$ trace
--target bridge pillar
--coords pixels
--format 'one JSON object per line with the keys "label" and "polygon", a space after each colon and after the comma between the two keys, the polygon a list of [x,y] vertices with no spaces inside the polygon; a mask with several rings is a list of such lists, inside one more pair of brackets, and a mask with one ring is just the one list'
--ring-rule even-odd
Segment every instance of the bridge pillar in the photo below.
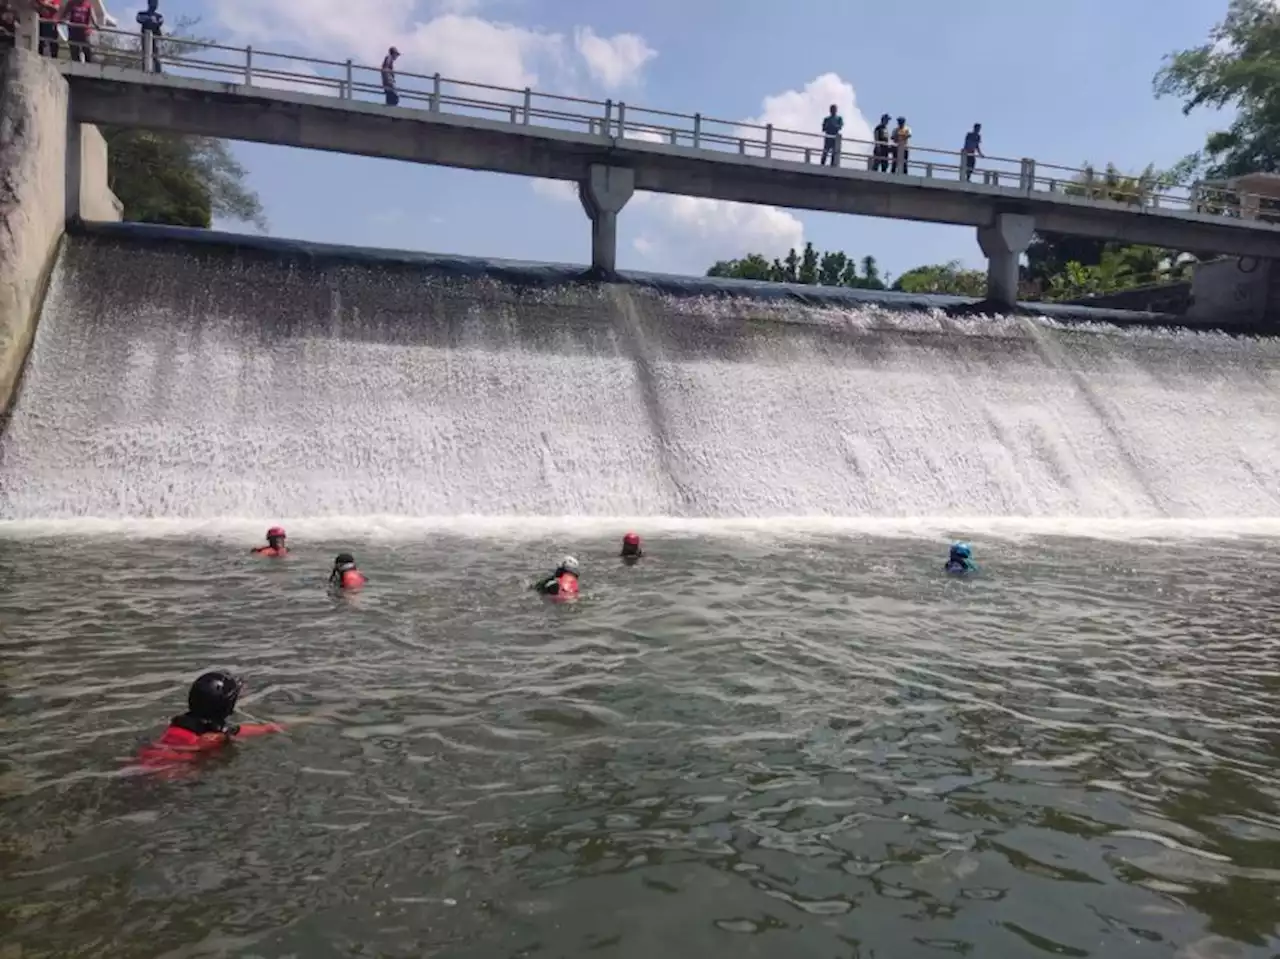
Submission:
{"label": "bridge pillar", "polygon": [[579,184],[579,195],[583,208],[592,222],[592,270],[608,275],[616,272],[617,246],[617,216],[633,195],[635,182],[634,170],[626,168],[593,164],[589,168],[587,177]]}
{"label": "bridge pillar", "polygon": [[987,300],[1009,307],[1016,305],[1019,282],[1019,259],[1029,245],[1034,232],[1035,222],[1033,216],[1020,214],[998,214],[993,225],[978,228],[978,238],[981,249],[988,259],[988,279]]}

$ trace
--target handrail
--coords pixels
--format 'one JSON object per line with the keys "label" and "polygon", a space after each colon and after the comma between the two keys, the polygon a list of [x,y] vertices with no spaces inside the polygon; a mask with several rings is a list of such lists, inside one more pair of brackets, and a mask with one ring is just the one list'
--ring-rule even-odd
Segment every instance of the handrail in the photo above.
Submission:
{"label": "handrail", "polygon": [[[603,101],[396,70],[394,88],[398,101],[424,105],[428,112],[502,117],[513,124],[572,130],[596,135],[807,164],[831,160],[833,168],[853,166],[890,179],[906,175],[928,179],[946,175],[986,188],[1016,189],[1020,193],[1047,193],[1092,202],[1102,202],[1158,211],[1179,209],[1231,218],[1257,218],[1274,200],[1204,183],[1187,186],[1156,183],[1149,179],[1038,161],[995,156],[968,157],[962,152],[912,145],[900,171],[895,147],[849,137],[827,138],[821,133],[644,107],[608,99]],[[105,61],[140,70],[160,64],[169,73],[236,77],[241,85],[320,92],[347,100],[384,93],[380,67],[210,42],[164,37],[153,50],[152,38],[116,29],[99,28],[95,53]],[[263,61],[281,61],[306,67],[301,72]],[[32,29],[29,41],[35,48],[39,41]],[[590,113],[570,110],[566,106],[590,108]]]}

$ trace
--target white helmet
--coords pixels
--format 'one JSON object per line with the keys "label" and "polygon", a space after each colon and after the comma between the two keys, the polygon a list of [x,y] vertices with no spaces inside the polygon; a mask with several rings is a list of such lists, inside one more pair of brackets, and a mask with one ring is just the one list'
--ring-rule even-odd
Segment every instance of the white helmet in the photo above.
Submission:
{"label": "white helmet", "polygon": [[566,555],[560,561],[557,572],[568,573],[578,577],[580,575],[578,562],[574,556]]}

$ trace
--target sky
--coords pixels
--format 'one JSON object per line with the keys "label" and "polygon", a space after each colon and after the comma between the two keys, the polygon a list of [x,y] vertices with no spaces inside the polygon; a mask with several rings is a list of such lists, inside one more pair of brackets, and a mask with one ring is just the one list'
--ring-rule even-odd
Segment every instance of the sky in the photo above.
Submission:
{"label": "sky", "polygon": [[[972,123],[982,122],[986,153],[1079,167],[1087,162],[1138,171],[1150,163],[1166,166],[1202,146],[1206,134],[1228,120],[1207,111],[1184,116],[1179,102],[1154,98],[1151,78],[1168,52],[1203,43],[1227,0],[1072,0],[1071,4],[1010,0],[916,0],[910,4],[859,0],[649,0],[645,3],[547,0],[160,0],[170,24],[183,15],[200,17],[199,33],[256,49],[377,65],[391,43],[401,49],[400,70],[633,104],[816,131],[831,102],[840,105],[847,135],[865,136],[881,113],[907,116],[915,146],[957,150]],[[271,235],[322,242],[563,263],[588,263],[591,255],[589,225],[571,186],[524,178],[251,144],[234,147],[263,203]],[[856,256],[872,255],[893,275],[924,263],[985,264],[972,229],[638,193],[619,217],[620,268],[700,275],[715,261],[757,251],[775,257],[807,241]],[[122,21],[132,21],[132,10],[118,0],[107,6]]]}

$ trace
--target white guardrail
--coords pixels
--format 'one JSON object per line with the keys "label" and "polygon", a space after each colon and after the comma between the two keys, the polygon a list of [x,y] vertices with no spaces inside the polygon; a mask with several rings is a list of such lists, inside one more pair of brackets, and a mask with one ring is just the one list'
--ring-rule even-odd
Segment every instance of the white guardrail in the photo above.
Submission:
{"label": "white guardrail", "polygon": [[[640,140],[715,152],[725,152],[804,164],[822,164],[827,141],[823,134],[648,108],[611,100],[596,100],[511,88],[396,70],[394,88],[400,107],[501,120],[513,124]],[[344,100],[382,100],[386,96],[380,68],[339,61],[167,37],[153,44],[151,35],[98,28],[89,47],[94,62],[185,77],[212,78],[247,86],[323,94]],[[1199,183],[1189,187],[1162,183],[1154,179],[1041,162],[1029,158],[975,157],[969,171],[963,153],[911,145],[906,160],[906,176],[966,180],[984,185],[1108,201],[1150,210],[1191,211],[1234,218],[1269,219],[1270,199]],[[891,148],[879,155],[873,142],[837,137],[834,152],[838,167],[875,171],[888,178],[904,175]],[[63,59],[83,54],[64,40],[59,53]],[[21,41],[37,46],[34,29]]]}

